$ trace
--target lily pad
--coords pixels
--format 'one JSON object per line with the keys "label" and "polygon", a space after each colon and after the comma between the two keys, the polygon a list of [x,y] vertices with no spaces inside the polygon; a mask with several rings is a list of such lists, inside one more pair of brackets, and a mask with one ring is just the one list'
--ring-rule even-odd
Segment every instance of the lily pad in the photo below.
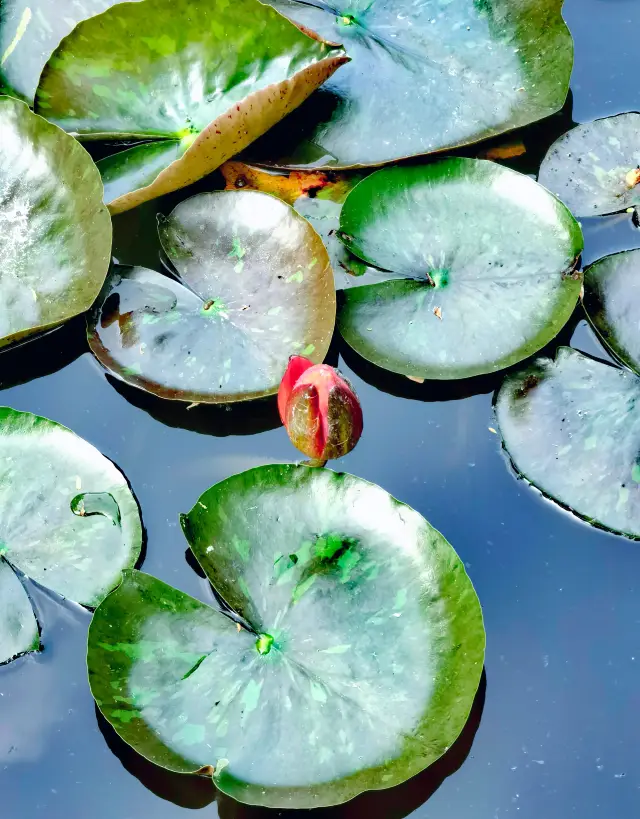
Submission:
{"label": "lily pad", "polygon": [[209,489],[181,523],[194,554],[230,610],[220,612],[147,575],[133,571],[97,610],[90,629],[88,663],[92,692],[103,714],[125,741],[154,763],[178,772],[212,772],[217,788],[242,802],[273,807],[309,808],[342,803],[365,790],[391,787],[411,777],[441,756],[458,736],[467,720],[482,673],[485,640],[480,605],[463,565],[447,541],[418,514],[377,487],[353,476],[293,465],[270,465],[239,474]]}
{"label": "lily pad", "polygon": [[0,11],[0,91],[32,103],[41,73],[48,59],[63,38],[70,33],[78,22],[99,13],[112,6],[121,0],[2,0]]}
{"label": "lily pad", "polygon": [[583,217],[611,214],[640,205],[640,174],[633,173],[640,167],[640,147],[637,142],[640,129],[640,113],[626,113],[620,115],[582,124],[560,137],[551,147],[540,168],[539,182],[559,196],[576,216]]}
{"label": "lily pad", "polygon": [[640,324],[640,250],[631,250],[606,257],[593,264],[585,270],[584,284],[585,290],[583,304],[590,322],[604,343],[615,356],[638,374],[640,374],[640,335],[638,331]]}
{"label": "lily pad", "polygon": [[103,191],[99,173],[89,155],[75,139],[30,111],[26,104],[10,97],[0,97],[0,291],[0,348],[30,335],[56,326],[88,309],[100,291],[109,267],[112,231],[109,215],[103,204]]}
{"label": "lily pad", "polygon": [[353,62],[331,79],[299,112],[267,137],[269,149],[260,159],[277,157],[276,164],[290,166],[330,166],[343,167],[380,164],[403,157],[425,154],[471,143],[529,124],[558,111],[565,103],[573,60],[573,42],[561,14],[562,0],[446,0],[396,0],[392,3],[379,0],[341,0],[335,4],[316,0],[268,0],[273,7],[332,42],[343,43]]}
{"label": "lily pad", "polygon": [[124,477],[114,465],[91,445],[60,424],[41,417],[7,408],[0,408],[0,595],[2,614],[0,618],[0,663],[37,647],[37,628],[27,595],[10,567],[15,567],[27,576],[60,595],[88,607],[94,607],[120,582],[122,570],[134,566],[141,552],[142,530],[138,507]]}
{"label": "lily pad", "polygon": [[352,253],[387,274],[388,282],[348,289],[339,316],[339,328],[346,342],[364,358],[390,371],[417,378],[456,379],[492,372],[512,365],[538,351],[557,335],[572,313],[580,293],[581,275],[575,270],[584,244],[580,228],[565,206],[532,179],[485,160],[451,159],[425,166],[392,168],[378,171],[360,183],[347,198],[341,213],[341,239]]}
{"label": "lily pad", "polygon": [[348,251],[338,237],[339,222],[342,206],[348,194],[367,174],[362,172],[337,173],[330,171],[303,171],[279,172],[260,168],[233,160],[224,164],[220,169],[226,182],[226,190],[257,190],[277,196],[293,206],[295,210],[307,219],[321,237],[329,253],[337,290],[380,281],[380,272],[368,266]]}
{"label": "lily pad", "polygon": [[540,358],[523,371],[507,378],[497,397],[496,410],[504,445],[517,471],[543,493],[592,523],[612,531],[640,538],[640,379],[630,372],[593,359],[570,348],[560,348],[555,360]]}
{"label": "lily pad", "polygon": [[144,268],[115,267],[88,320],[89,344],[100,362],[118,378],[162,397],[194,402],[233,402],[275,394],[292,353],[298,353],[320,363],[328,351],[335,324],[336,300],[328,255],[318,234],[291,207],[275,197],[254,191],[204,193],[181,202],[159,228],[161,244],[180,277],[175,279]]}
{"label": "lily pad", "polygon": [[64,39],[45,67],[36,96],[37,111],[81,139],[137,139],[146,141],[99,162],[105,183],[105,198],[114,214],[197,181],[252,142],[302,101],[348,59],[343,50],[308,36],[275,11],[255,0],[212,3],[208,0],[147,0],[141,3],[121,3],[79,25]]}

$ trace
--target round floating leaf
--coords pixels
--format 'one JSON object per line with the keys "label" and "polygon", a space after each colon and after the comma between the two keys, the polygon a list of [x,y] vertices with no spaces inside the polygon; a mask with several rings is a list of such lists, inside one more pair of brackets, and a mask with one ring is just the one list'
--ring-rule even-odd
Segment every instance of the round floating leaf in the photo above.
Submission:
{"label": "round floating leaf", "polygon": [[101,710],[124,740],[154,763],[179,772],[212,771],[217,788],[242,802],[267,806],[308,808],[341,803],[365,790],[392,787],[419,772],[447,750],[464,727],[480,680],[484,654],[484,632],[479,602],[462,563],[448,542],[418,514],[377,487],[352,476],[294,465],[269,465],[237,475],[209,489],[181,521],[192,550],[219,594],[234,611],[223,614],[148,576],[134,571],[98,609],[90,629],[88,663],[91,688]]}
{"label": "round floating leaf", "polygon": [[530,178],[485,160],[449,159],[427,166],[391,168],[376,172],[360,183],[348,196],[341,213],[341,237],[347,249],[394,280],[348,289],[339,317],[340,330],[347,343],[364,358],[388,370],[417,378],[456,379],[499,370],[530,356],[555,337],[571,315],[581,289],[581,275],[574,271],[583,246],[581,229],[563,204]]}
{"label": "round floating leaf", "polygon": [[640,335],[638,331],[640,326],[640,250],[631,250],[603,258],[585,270],[584,282],[585,292],[583,302],[589,320],[605,344],[617,358],[640,375]]}
{"label": "round floating leaf", "polygon": [[256,0],[235,0],[225,3],[208,0],[147,0],[141,3],[122,3],[80,24],[60,45],[45,67],[36,96],[37,109],[54,122],[85,139],[112,139],[135,138],[151,140],[101,161],[106,200],[115,214],[201,179],[274,125],[281,117],[298,106],[320,84],[348,59],[340,48],[309,37],[276,12]]}
{"label": "round floating leaf", "polygon": [[315,31],[329,41],[343,43],[353,62],[333,77],[294,118],[282,124],[268,141],[267,161],[277,155],[279,165],[304,166],[350,166],[382,163],[402,157],[424,154],[474,142],[531,123],[556,112],[565,104],[573,59],[573,42],[561,15],[562,0],[446,0],[394,0],[340,0],[336,4],[313,0],[269,0],[270,4],[295,21]]}
{"label": "round floating leaf", "polygon": [[88,607],[96,606],[120,581],[122,570],[135,564],[140,554],[142,533],[138,507],[122,473],[92,446],[61,425],[42,417],[0,407],[0,543],[4,559],[34,580],[61,595]]}
{"label": "round floating leaf", "polygon": [[540,358],[527,369],[506,379],[497,397],[497,416],[505,447],[519,473],[544,493],[592,523],[619,533],[640,537],[640,380],[632,373],[595,360],[569,348],[560,348],[555,361]]}
{"label": "round floating leaf", "polygon": [[38,649],[40,644],[38,625],[28,596],[22,584],[12,569],[5,560],[0,557],[0,664],[6,663],[18,656]]}
{"label": "round floating leaf", "polygon": [[380,281],[380,273],[352,255],[340,241],[337,234],[341,209],[348,194],[367,174],[354,172],[344,173],[317,171],[293,171],[280,173],[259,168],[236,161],[228,161],[221,168],[228,190],[257,190],[277,196],[293,206],[295,210],[308,220],[321,237],[328,251],[334,274],[336,289],[340,290],[355,286]]}
{"label": "round floating leaf", "polygon": [[321,363],[328,350],[335,323],[336,300],[328,255],[318,234],[291,207],[274,197],[254,191],[203,193],[180,203],[168,218],[160,223],[160,237],[164,250],[181,277],[177,280],[144,268],[116,267],[88,320],[90,347],[103,365],[121,379],[157,395],[192,402],[227,402],[251,399],[276,393],[290,356],[297,352]]}
{"label": "round floating leaf", "polygon": [[99,13],[112,6],[121,0],[2,0],[0,8],[0,92],[20,97],[31,103],[34,97],[39,78],[48,59],[63,37],[70,33],[77,22]]}
{"label": "round floating leaf", "polygon": [[540,168],[539,181],[560,197],[576,216],[583,217],[615,213],[640,205],[640,174],[636,174],[640,161],[640,147],[638,143],[638,133],[640,129],[640,113],[627,113],[580,125],[559,138],[551,147]]}
{"label": "round floating leaf", "polygon": [[27,336],[56,326],[89,308],[100,290],[109,266],[111,246],[111,221],[103,202],[103,191],[99,173],[87,152],[73,138],[30,111],[26,104],[9,97],[0,97],[0,306],[0,347]]}

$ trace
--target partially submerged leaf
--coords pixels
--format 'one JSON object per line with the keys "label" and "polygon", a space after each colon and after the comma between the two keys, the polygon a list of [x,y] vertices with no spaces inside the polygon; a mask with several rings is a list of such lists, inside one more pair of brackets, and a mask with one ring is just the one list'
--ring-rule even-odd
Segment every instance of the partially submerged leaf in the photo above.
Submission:
{"label": "partially submerged leaf", "polygon": [[640,205],[640,179],[635,173],[640,163],[640,146],[637,138],[640,128],[640,113],[626,113],[620,115],[579,125],[558,139],[551,147],[540,168],[539,181],[562,199],[576,217],[584,217],[616,213]]}
{"label": "partially submerged leaf", "polygon": [[[66,428],[45,418],[7,408],[0,408],[0,608],[0,662],[33,648],[37,627],[27,613],[28,599],[17,577],[11,578],[9,563],[40,584],[65,597],[88,607],[96,606],[120,581],[122,570],[134,566],[141,552],[142,530],[138,507],[124,477],[115,466],[92,446]],[[83,497],[89,499],[91,514],[78,515],[77,508]],[[102,498],[98,509],[96,499]]]}
{"label": "partially submerged leaf", "polygon": [[366,359],[393,372],[419,378],[454,379],[478,375],[508,367],[538,351],[558,333],[572,313],[580,293],[581,277],[575,270],[583,245],[581,230],[567,209],[541,186],[525,176],[490,162],[470,159],[448,159],[427,166],[386,168],[369,176],[352,191],[341,210],[341,238],[349,250],[390,280],[347,290],[339,316],[339,328],[347,343]]}
{"label": "partially submerged leaf", "polygon": [[44,68],[36,96],[37,110],[81,139],[137,139],[146,141],[99,162],[105,183],[105,197],[114,214],[197,181],[237,153],[299,105],[308,95],[348,59],[340,48],[309,37],[276,12],[256,0],[212,3],[208,0],[147,0],[141,3],[122,3],[80,24],[60,45]]}
{"label": "partially submerged leaf", "polygon": [[0,348],[30,335],[56,326],[89,308],[100,290],[109,266],[112,230],[109,215],[103,204],[103,194],[100,176],[89,155],[75,139],[30,111],[26,104],[9,97],[0,98]]}
{"label": "partially submerged leaf", "polygon": [[584,284],[585,288],[583,304],[590,322],[604,343],[615,356],[640,375],[640,250],[636,249],[608,256],[596,262],[585,270]]}
{"label": "partially submerged leaf", "polygon": [[0,92],[11,94],[32,103],[40,75],[48,59],[63,38],[72,31],[76,23],[115,5],[119,0],[2,0],[0,7]]}
{"label": "partially submerged leaf", "polygon": [[275,394],[291,354],[302,353],[318,363],[326,356],[335,324],[336,299],[327,252],[313,228],[289,206],[274,197],[251,191],[204,193],[181,202],[159,228],[162,247],[180,275],[178,280],[144,268],[115,267],[88,320],[90,346],[102,365],[124,381],[162,397],[191,402],[233,402]]}
{"label": "partially submerged leaf", "polygon": [[560,348],[555,361],[541,358],[526,369],[506,379],[497,397],[496,413],[505,447],[517,471],[545,494],[590,522],[619,533],[640,538],[640,379],[632,373],[590,358],[570,348]]}
{"label": "partially submerged leaf", "polygon": [[234,611],[230,617],[149,576],[134,571],[98,609],[90,628],[88,661],[91,689],[101,711],[125,741],[157,765],[187,774],[211,766],[216,787],[242,802],[273,807],[306,808],[343,803],[364,790],[386,788],[404,781],[432,763],[452,745],[466,722],[481,676],[484,652],[484,631],[479,603],[462,563],[446,540],[413,510],[360,478],[302,466],[272,465],[244,472],[209,489],[182,522],[190,547],[218,593]]}
{"label": "partially submerged leaf", "polygon": [[353,62],[335,75],[307,104],[266,138],[269,149],[259,156],[280,166],[339,167],[380,164],[403,157],[425,154],[471,143],[517,128],[551,115],[562,107],[567,95],[573,59],[573,42],[561,15],[562,0],[446,0],[397,0],[393,3],[367,0],[339,0],[336,4],[315,0],[268,0],[279,11],[331,41],[343,43]]}

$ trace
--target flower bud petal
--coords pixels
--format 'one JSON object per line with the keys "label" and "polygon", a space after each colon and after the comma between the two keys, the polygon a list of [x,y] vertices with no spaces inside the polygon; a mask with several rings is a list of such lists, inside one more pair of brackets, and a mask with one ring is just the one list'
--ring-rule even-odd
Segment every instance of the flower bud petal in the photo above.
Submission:
{"label": "flower bud petal", "polygon": [[278,409],[282,423],[285,424],[285,415],[287,403],[294,387],[296,383],[304,372],[314,366],[313,362],[302,356],[290,356],[289,363],[281,382],[278,393]]}

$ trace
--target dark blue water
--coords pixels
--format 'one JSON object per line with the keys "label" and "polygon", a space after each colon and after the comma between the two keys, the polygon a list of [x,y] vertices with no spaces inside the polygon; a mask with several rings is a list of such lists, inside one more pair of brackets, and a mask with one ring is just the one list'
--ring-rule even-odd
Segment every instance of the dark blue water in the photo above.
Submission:
{"label": "dark blue water", "polygon": [[[339,363],[356,385],[365,411],[365,433],[356,451],[335,466],[374,481],[421,512],[448,537],[463,558],[483,604],[487,633],[486,682],[464,736],[444,759],[415,780],[389,793],[363,797],[344,808],[321,812],[323,819],[352,817],[438,819],[627,819],[640,813],[640,544],[590,528],[517,481],[505,463],[493,425],[491,401],[500,377],[446,385],[417,385],[374,369],[347,352]],[[297,457],[277,419],[272,401],[242,409],[193,409],[162,403],[111,383],[86,351],[81,320],[0,359],[0,402],[54,418],[93,443],[125,471],[141,504],[149,541],[144,569],[202,599],[210,599],[207,585],[188,564],[178,520],[206,487],[231,474],[262,463]],[[209,782],[166,774],[127,749],[97,717],[85,678],[86,612],[34,590],[46,650],[0,669],[0,816],[6,819],[184,819],[189,808],[211,817],[265,819],[270,812],[242,807],[221,796],[217,803]],[[637,82],[640,0],[567,0],[565,14],[575,36],[577,53],[572,98],[563,113],[523,133],[528,154],[513,165],[531,173],[551,141],[575,122],[640,108],[640,89]],[[626,215],[585,223],[586,262],[610,252],[640,246],[640,235]],[[145,226],[145,212],[119,217],[117,252],[121,261],[158,266],[152,223]],[[590,352],[605,356],[578,313],[562,339]]]}

